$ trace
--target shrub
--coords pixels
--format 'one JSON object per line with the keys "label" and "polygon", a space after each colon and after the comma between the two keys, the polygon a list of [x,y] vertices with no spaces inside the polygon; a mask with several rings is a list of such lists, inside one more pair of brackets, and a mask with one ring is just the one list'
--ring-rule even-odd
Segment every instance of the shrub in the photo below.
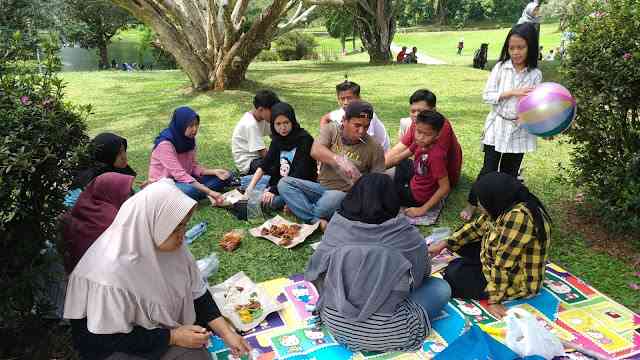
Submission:
{"label": "shrub", "polygon": [[580,0],[576,7],[588,16],[575,16],[570,28],[577,35],[568,48],[568,56],[563,69],[567,84],[578,101],[578,116],[574,127],[569,133],[571,142],[575,145],[572,156],[573,171],[572,176],[574,183],[585,192],[585,197],[599,213],[605,222],[614,230],[625,231],[640,229],[640,33],[636,30],[640,24],[640,0],[609,0],[605,2],[594,2]]}
{"label": "shrub", "polygon": [[0,47],[1,53],[13,55],[0,57],[0,167],[0,256],[0,336],[3,340],[0,349],[0,359],[26,353],[25,358],[39,358],[34,352],[46,350],[42,345],[46,330],[42,322],[43,314],[49,310],[43,287],[53,280],[49,269],[48,240],[54,240],[58,216],[64,211],[63,200],[73,169],[88,140],[84,119],[89,107],[75,107],[63,101],[63,83],[55,74],[61,65],[56,55],[58,48],[51,42],[41,44],[44,51],[44,63],[37,67],[29,66],[29,59],[25,54],[34,54],[30,51],[22,51],[20,35],[16,35],[11,42],[2,42]]}
{"label": "shrub", "polygon": [[257,61],[261,61],[265,62],[270,61],[277,61],[279,60],[279,56],[277,52],[275,50],[271,49],[266,50],[266,49],[260,52],[256,59]]}
{"label": "shrub", "polygon": [[312,58],[315,54],[314,49],[317,45],[315,38],[311,35],[297,31],[293,31],[280,36],[275,42],[275,49],[280,59],[284,61],[297,60],[308,58]]}

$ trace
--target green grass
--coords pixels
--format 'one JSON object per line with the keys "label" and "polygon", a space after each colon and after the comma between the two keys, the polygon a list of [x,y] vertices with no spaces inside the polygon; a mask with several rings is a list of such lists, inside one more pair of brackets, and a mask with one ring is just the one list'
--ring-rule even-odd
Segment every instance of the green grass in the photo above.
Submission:
{"label": "green grass", "polygon": [[[92,136],[103,131],[112,131],[128,138],[130,163],[138,172],[140,179],[145,178],[153,139],[167,124],[171,111],[178,106],[187,105],[197,110],[202,120],[198,137],[199,161],[209,167],[233,168],[230,147],[230,139],[234,126],[244,112],[251,109],[252,94],[259,88],[274,89],[283,100],[292,104],[303,127],[316,137],[320,115],[336,107],[334,87],[347,73],[351,79],[361,84],[363,98],[371,102],[384,122],[393,142],[397,142],[399,118],[407,116],[409,95],[418,88],[428,87],[438,95],[438,109],[451,120],[464,152],[464,162],[461,182],[449,198],[438,225],[455,228],[460,225],[458,213],[465,203],[467,193],[481,166],[482,154],[479,148],[479,136],[489,107],[481,103],[481,94],[488,72],[461,66],[434,66],[412,65],[379,67],[367,65],[366,54],[345,57],[348,61],[325,65],[310,62],[254,63],[247,74],[249,80],[242,90],[191,94],[188,78],[179,71],[158,71],[139,73],[109,72],[79,72],[62,74],[67,83],[67,99],[74,103],[94,105],[94,112],[87,122]],[[568,164],[570,147],[559,139],[554,141],[539,141],[539,150],[525,157],[526,183],[547,205],[554,219],[552,259],[632,309],[640,311],[640,297],[626,285],[632,278],[633,269],[624,263],[589,249],[580,237],[565,230],[565,214],[558,205],[574,196],[575,190],[557,179],[559,163]],[[191,246],[197,259],[215,251],[221,258],[220,271],[209,279],[211,283],[217,283],[239,271],[245,271],[255,282],[302,272],[312,251],[308,245],[321,239],[317,233],[296,249],[285,250],[265,240],[245,236],[239,249],[231,254],[220,250],[218,242],[224,233],[237,228],[248,229],[247,223],[239,221],[224,210],[210,208],[203,202],[191,223],[209,220],[209,230]],[[423,228],[425,235],[431,229]]]}
{"label": "green grass", "polygon": [[[458,65],[466,65],[471,66],[475,50],[479,48],[481,43],[489,43],[488,60],[497,60],[500,54],[504,40],[509,31],[509,27],[505,27],[500,29],[464,31],[422,32],[400,33],[396,34],[394,38],[394,43],[400,46],[406,46],[410,48],[414,46],[418,46],[418,51],[422,53],[444,61],[449,64]],[[540,43],[544,48],[544,53],[547,54],[549,49],[554,49],[560,45],[561,32],[559,32],[557,23],[541,24]],[[464,48],[462,57],[457,55],[457,45],[460,38],[464,38]]]}

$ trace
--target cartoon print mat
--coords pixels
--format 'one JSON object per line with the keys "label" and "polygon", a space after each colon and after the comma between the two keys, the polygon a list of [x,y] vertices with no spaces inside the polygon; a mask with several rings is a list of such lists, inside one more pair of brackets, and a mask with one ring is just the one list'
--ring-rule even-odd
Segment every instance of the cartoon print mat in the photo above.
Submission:
{"label": "cartoon print mat", "polygon": [[[493,329],[505,329],[504,321],[498,321],[486,311],[487,301],[466,301],[454,299],[446,306],[442,314],[433,323],[433,331],[418,351],[406,353],[394,352],[387,353],[361,352],[355,353],[337,343],[326,328],[313,328],[307,325],[310,307],[317,302],[317,292],[311,283],[306,282],[301,275],[294,275],[288,278],[279,278],[261,283],[264,289],[284,305],[283,309],[271,315],[255,329],[243,334],[253,348],[252,359],[257,360],[289,359],[296,360],[342,360],[431,359],[464,332],[469,322],[478,323]],[[521,307],[535,315],[539,322],[562,339],[571,341],[611,359],[640,359],[640,316],[610,299],[581,280],[553,263],[547,266],[545,285],[540,294],[530,299],[507,302],[506,307]],[[213,359],[235,359],[225,347],[220,338],[212,336],[208,349]],[[571,353],[564,359],[590,359],[578,353]],[[502,335],[491,334],[497,339],[503,341]],[[251,359],[247,355],[242,359]]]}

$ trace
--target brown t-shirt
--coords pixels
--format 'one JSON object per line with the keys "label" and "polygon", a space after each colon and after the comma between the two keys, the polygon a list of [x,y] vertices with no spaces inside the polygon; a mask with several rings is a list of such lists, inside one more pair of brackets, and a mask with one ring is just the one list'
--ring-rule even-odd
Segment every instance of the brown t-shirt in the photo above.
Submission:
{"label": "brown t-shirt", "polygon": [[[363,174],[377,172],[382,172],[385,170],[384,157],[384,151],[380,144],[366,133],[363,139],[364,142],[359,142],[353,145],[345,145],[342,141],[340,126],[334,123],[330,123],[321,127],[319,136],[317,141],[331,150],[333,153],[347,157],[357,168]],[[348,191],[352,185],[341,177],[332,166],[322,163],[318,177],[318,182],[327,189],[333,190]]]}

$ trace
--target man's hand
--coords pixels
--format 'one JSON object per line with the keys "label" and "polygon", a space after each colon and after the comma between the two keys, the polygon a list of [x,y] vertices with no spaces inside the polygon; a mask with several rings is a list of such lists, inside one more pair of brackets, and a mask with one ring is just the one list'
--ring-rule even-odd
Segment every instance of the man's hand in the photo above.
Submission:
{"label": "man's hand", "polygon": [[262,204],[267,205],[271,205],[272,202],[276,195],[268,191],[264,191],[262,195]]}
{"label": "man's hand", "polygon": [[224,199],[221,194],[212,190],[210,190],[207,194],[207,196],[211,203],[213,207],[221,205],[224,201]]}
{"label": "man's hand", "polygon": [[423,216],[425,215],[427,211],[426,211],[421,207],[411,207],[406,209],[405,210],[405,215],[413,218]]}

